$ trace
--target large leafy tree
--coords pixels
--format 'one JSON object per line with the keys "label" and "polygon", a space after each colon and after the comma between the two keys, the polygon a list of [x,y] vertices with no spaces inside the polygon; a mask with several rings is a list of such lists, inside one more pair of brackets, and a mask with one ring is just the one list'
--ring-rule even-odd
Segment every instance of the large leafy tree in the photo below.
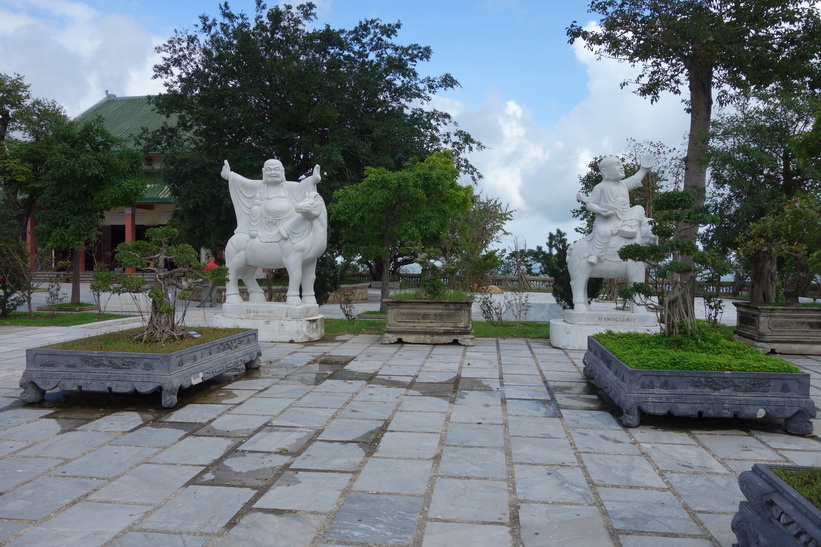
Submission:
{"label": "large leafy tree", "polygon": [[[431,58],[431,48],[415,44],[401,45],[395,41],[401,25],[365,19],[350,30],[316,25],[315,7],[310,2],[299,6],[279,5],[269,9],[259,1],[253,18],[232,11],[226,2],[220,6],[219,20],[202,16],[194,32],[179,31],[157,50],[163,59],[155,67],[155,76],[164,80],[166,92],[154,100],[159,112],[177,116],[177,132],[165,131],[154,137],[166,137],[164,149],[189,152],[166,163],[165,175],[177,199],[176,221],[188,242],[213,248],[221,248],[235,226],[228,194],[218,175],[223,158],[240,172],[255,173],[267,158],[280,158],[290,178],[295,179],[318,163],[323,169],[323,182],[318,189],[328,202],[337,189],[361,181],[367,167],[399,170],[414,157],[424,158],[437,149],[453,149],[459,170],[473,176],[479,175],[464,159],[464,153],[479,145],[466,133],[457,128],[448,114],[429,107],[433,94],[459,85],[449,73],[438,77],[420,76],[417,67]],[[205,215],[214,222],[201,223]]]}
{"label": "large leafy tree", "polygon": [[[717,99],[728,99],[733,91],[767,87],[773,84],[816,89],[821,81],[818,75],[818,61],[821,54],[821,20],[817,6],[802,0],[757,0],[751,3],[735,0],[593,0],[588,10],[601,16],[600,25],[592,29],[574,23],[566,30],[571,42],[582,38],[586,47],[601,56],[622,60],[641,67],[641,72],[634,82],[622,82],[623,86],[634,83],[640,95],[656,102],[664,91],[684,95],[690,117],[690,123],[683,188],[694,193],[696,208],[704,203],[705,197],[708,140],[715,90],[719,90]],[[698,226],[693,226],[682,236],[694,241]]]}
{"label": "large leafy tree", "polygon": [[73,250],[73,267],[72,302],[79,302],[79,275],[81,255],[78,248],[94,239],[105,212],[112,208],[135,203],[145,190],[145,181],[142,177],[142,155],[138,152],[120,147],[120,141],[104,129],[101,118],[82,123],[70,122],[61,125],[55,132],[55,140],[44,166],[38,228],[51,248]]}
{"label": "large leafy tree", "polygon": [[[705,232],[705,242],[726,254],[737,248],[739,237],[748,233],[749,225],[779,210],[784,201],[805,193],[814,194],[821,192],[821,153],[805,147],[804,161],[799,160],[800,146],[807,141],[815,120],[814,110],[819,107],[803,97],[760,95],[725,112],[714,121],[710,148],[711,190],[707,205],[719,220]],[[776,299],[777,262],[787,254],[770,252],[765,246],[759,246],[755,252],[748,253],[751,260],[752,295],[753,301],[772,302]]]}
{"label": "large leafy tree", "polygon": [[32,98],[28,86],[19,74],[9,75],[0,73],[0,206],[16,221],[9,228],[13,229],[17,237],[23,238],[28,221],[42,192],[42,182],[46,161],[55,142],[55,129],[69,121],[64,111],[55,101]]}
{"label": "large leafy tree", "polygon": [[[361,183],[340,189],[334,194],[335,202],[329,207],[329,218],[339,225],[343,252],[350,257],[358,257],[370,261],[380,260],[385,266],[400,257],[407,257],[410,263],[417,258],[411,255],[416,249],[442,249],[451,219],[461,217],[470,210],[472,203],[472,188],[458,184],[459,173],[449,152],[436,152],[423,161],[411,160],[404,169],[393,171],[382,168],[368,168],[364,179]],[[388,297],[390,268],[382,267],[382,300]]]}

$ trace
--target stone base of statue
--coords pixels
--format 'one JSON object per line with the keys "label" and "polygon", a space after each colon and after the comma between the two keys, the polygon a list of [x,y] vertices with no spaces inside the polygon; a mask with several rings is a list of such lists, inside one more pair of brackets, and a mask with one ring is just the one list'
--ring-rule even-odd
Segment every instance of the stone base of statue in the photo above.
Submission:
{"label": "stone base of statue", "polygon": [[295,306],[279,303],[266,302],[262,303],[245,302],[232,304],[223,304],[222,313],[214,315],[213,325],[219,327],[242,328],[253,328],[258,330],[258,339],[262,342],[306,342],[320,340],[324,334],[324,316],[319,315],[319,306],[315,304],[306,304]]}
{"label": "stone base of statue", "polygon": [[647,311],[642,307],[637,306],[627,311],[608,309],[593,309],[586,311],[564,310],[564,320],[554,319],[550,321],[550,342],[554,347],[571,350],[586,351],[587,347],[587,337],[591,335],[609,330],[616,332],[638,332],[655,333],[659,332],[659,324],[655,314]]}

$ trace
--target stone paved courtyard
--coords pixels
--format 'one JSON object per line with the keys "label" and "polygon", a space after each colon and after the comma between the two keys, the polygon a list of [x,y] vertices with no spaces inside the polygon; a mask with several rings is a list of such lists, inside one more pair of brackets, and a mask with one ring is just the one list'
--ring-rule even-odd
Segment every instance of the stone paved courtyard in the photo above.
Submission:
{"label": "stone paved courtyard", "polygon": [[[11,545],[153,546],[248,545],[377,545],[470,546],[539,545],[705,546],[733,544],[730,522],[742,498],[736,476],[757,461],[821,465],[821,440],[786,435],[780,423],[648,417],[639,428],[624,429],[617,420],[618,412],[601,400],[581,375],[583,353],[554,349],[546,340],[477,339],[475,347],[383,344],[373,335],[345,336],[310,344],[263,343],[263,368],[235,378],[223,378],[182,391],[177,408],[162,409],[159,395],[50,394],[44,404],[23,405],[17,396],[27,348],[86,335],[94,329],[80,327],[23,329],[0,327],[0,543]],[[819,401],[821,356],[789,358],[813,375],[813,396]]]}

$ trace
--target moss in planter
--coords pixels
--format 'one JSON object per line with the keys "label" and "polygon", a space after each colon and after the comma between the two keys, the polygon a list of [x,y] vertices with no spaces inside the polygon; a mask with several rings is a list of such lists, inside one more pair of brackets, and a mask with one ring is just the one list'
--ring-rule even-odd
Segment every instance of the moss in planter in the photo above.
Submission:
{"label": "moss in planter", "polygon": [[125,352],[162,353],[170,353],[243,332],[249,329],[237,328],[213,328],[198,327],[189,329],[200,334],[200,338],[191,338],[169,342],[164,344],[140,343],[133,341],[133,336],[139,329],[133,329],[109,333],[66,342],[52,346],[49,348],[63,350],[94,351]]}
{"label": "moss in planter", "polygon": [[701,341],[683,336],[664,336],[660,334],[630,333],[615,333],[610,331],[593,336],[624,363],[634,369],[721,371],[723,372],[757,372],[798,373],[802,371],[793,364],[771,355],[766,355],[755,349],[744,344],[727,339],[726,335],[702,322],[699,326]]}
{"label": "moss in planter", "polygon": [[777,467],[772,467],[771,470],[786,483],[816,507],[821,509],[821,468],[817,467],[809,467],[801,469],[792,469]]}
{"label": "moss in planter", "polygon": [[466,293],[461,291],[445,291],[439,298],[431,298],[425,295],[419,290],[413,290],[409,291],[404,291],[391,294],[390,298],[397,300],[465,300],[470,296]]}

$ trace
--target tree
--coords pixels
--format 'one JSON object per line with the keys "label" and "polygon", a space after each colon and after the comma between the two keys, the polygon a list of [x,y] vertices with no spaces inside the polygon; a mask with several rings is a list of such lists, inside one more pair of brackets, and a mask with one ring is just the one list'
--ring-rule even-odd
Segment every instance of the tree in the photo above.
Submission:
{"label": "tree", "polygon": [[[547,262],[546,274],[553,278],[552,293],[557,303],[564,309],[574,309],[570,275],[567,263],[567,256],[570,246],[566,234],[558,228],[555,233],[551,232],[548,237],[548,245],[550,258]],[[600,295],[604,281],[600,278],[590,278],[587,285],[587,291],[588,303]]]}
{"label": "tree", "polygon": [[79,275],[81,255],[78,248],[92,240],[106,211],[114,207],[133,204],[144,193],[145,181],[141,176],[142,155],[138,152],[118,147],[120,141],[103,128],[100,118],[81,124],[68,122],[58,127],[55,132],[55,143],[50,149],[50,154],[44,165],[42,194],[39,200],[40,211],[38,228],[52,248],[69,250],[73,249],[73,278],[71,302],[79,303]]}
{"label": "tree", "polygon": [[[800,161],[796,153],[797,146],[806,141],[814,122],[813,103],[799,96],[772,95],[760,95],[722,114],[713,125],[710,150],[711,184],[712,191],[707,203],[710,210],[719,220],[707,229],[703,239],[705,243],[725,254],[735,250],[743,234],[747,234],[750,224],[778,211],[785,201],[804,193],[818,193],[821,189],[821,153],[812,154],[811,149],[804,155],[806,161]],[[754,301],[773,302],[776,297],[775,280],[778,276],[778,255],[764,251],[748,254],[751,261],[751,282]]]}
{"label": "tree", "polygon": [[[386,264],[390,264],[392,256],[409,255],[416,249],[442,249],[450,220],[462,216],[472,207],[472,188],[458,184],[459,172],[449,151],[433,153],[423,161],[411,160],[403,170],[391,171],[384,168],[368,168],[364,179],[361,183],[340,189],[334,195],[334,201],[329,208],[329,216],[339,226],[343,255],[373,260],[379,258]],[[382,270],[382,299],[389,296],[389,267]]]}
{"label": "tree", "polygon": [[[191,337],[182,324],[184,314],[177,321],[176,310],[176,301],[179,296],[186,297],[184,293],[192,283],[201,282],[211,276],[221,276],[223,283],[228,270],[224,267],[214,268],[215,274],[203,271],[197,259],[197,253],[191,245],[185,243],[177,244],[178,231],[171,227],[165,226],[147,230],[145,239],[131,242],[124,242],[117,246],[116,259],[127,268],[137,268],[153,273],[148,295],[151,301],[150,315],[144,326],[134,337],[135,341],[143,343],[162,343]],[[133,274],[125,274],[125,280],[129,279]]]}
{"label": "tree", "polygon": [[[810,269],[817,267],[818,251],[821,247],[821,198],[815,193],[803,193],[781,203],[776,210],[753,222],[738,237],[739,251],[742,255],[752,256],[757,264],[767,264],[778,259],[785,259],[787,263],[780,274],[784,296],[788,305],[799,306],[799,298],[808,287],[814,274],[819,273]],[[759,283],[753,283],[750,296],[751,302],[773,303],[779,298],[776,292],[778,277],[774,275],[774,269],[757,275],[754,270],[754,279],[758,279]]]}
{"label": "tree", "polygon": [[[165,163],[164,176],[181,207],[175,211],[175,221],[188,242],[212,248],[222,247],[235,227],[228,193],[218,176],[223,159],[229,159],[236,171],[255,172],[266,159],[278,158],[294,179],[317,164],[323,168],[323,182],[318,189],[328,203],[335,190],[361,181],[367,167],[399,171],[414,157],[423,158],[439,149],[452,149],[458,169],[477,178],[478,172],[465,160],[465,153],[481,145],[457,128],[450,115],[429,107],[436,92],[459,86],[450,73],[437,77],[420,76],[417,67],[431,58],[432,49],[417,44],[401,45],[395,42],[401,25],[365,19],[349,30],[316,25],[315,5],[308,3],[299,6],[279,5],[267,10],[259,1],[253,18],[232,11],[226,2],[220,6],[220,20],[202,16],[195,32],[179,31],[157,50],[163,59],[155,66],[155,77],[163,79],[166,92],[153,100],[159,112],[176,116],[176,131],[164,130],[153,136],[165,143],[161,149],[186,152]],[[206,215],[214,220],[206,225],[200,221]]]}
{"label": "tree", "polygon": [[[664,334],[670,336],[682,334],[695,340],[700,337],[693,306],[695,279],[701,277],[718,279],[730,271],[730,266],[721,253],[713,249],[700,250],[697,245],[686,237],[694,225],[706,224],[715,221],[714,217],[694,207],[697,198],[689,191],[670,191],[659,194],[656,198],[656,214],[652,231],[659,238],[656,244],[629,244],[619,249],[619,257],[624,260],[642,261],[649,266],[648,272],[651,283],[636,283],[620,290],[620,296],[656,310],[663,325]],[[659,297],[657,304],[648,299],[653,296]]]}
{"label": "tree", "polygon": [[490,198],[477,194],[472,196],[472,205],[464,214],[450,219],[446,235],[442,247],[442,257],[443,269],[450,282],[450,287],[471,290],[484,280],[487,274],[497,268],[500,262],[500,250],[490,250],[491,245],[499,241],[502,235],[507,234],[503,227],[512,217],[512,213],[507,206],[495,198]]}
{"label": "tree", "polygon": [[55,142],[54,134],[56,127],[66,123],[68,119],[63,109],[53,101],[31,98],[29,87],[18,73],[12,76],[0,73],[0,200],[13,215],[16,225],[11,227],[20,238],[24,237],[28,221],[42,192],[42,179],[46,161]]}
{"label": "tree", "polygon": [[[681,95],[683,87],[687,90],[685,102],[690,115],[690,124],[683,187],[695,196],[694,207],[702,206],[705,198],[708,141],[715,89],[721,90],[717,97],[720,102],[728,100],[732,91],[766,88],[773,84],[816,89],[821,82],[817,70],[817,63],[821,54],[821,21],[817,7],[802,0],[758,0],[754,2],[740,2],[736,0],[593,0],[588,10],[602,16],[600,26],[586,29],[575,22],[566,29],[571,43],[578,39],[584,40],[585,47],[603,57],[610,57],[641,66],[641,72],[634,82],[623,82],[622,87],[635,82],[638,94],[656,102],[663,91]],[[682,236],[694,241],[697,233],[697,225]]]}

